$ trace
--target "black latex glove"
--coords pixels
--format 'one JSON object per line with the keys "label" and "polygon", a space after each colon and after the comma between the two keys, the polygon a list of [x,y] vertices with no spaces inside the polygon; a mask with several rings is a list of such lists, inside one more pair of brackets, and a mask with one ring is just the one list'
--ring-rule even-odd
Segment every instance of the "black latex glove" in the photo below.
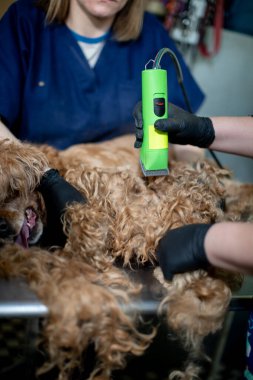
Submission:
{"label": "black latex glove", "polygon": [[[169,140],[171,143],[184,145],[188,144],[204,148],[210,147],[215,138],[215,133],[211,119],[206,117],[200,117],[186,111],[168,102],[168,119],[158,119],[155,123],[155,128],[168,133]],[[133,114],[135,120],[136,130],[136,138],[135,147],[137,148],[141,147],[143,138],[142,105],[140,101],[135,107]]]}
{"label": "black latex glove", "polygon": [[167,280],[171,280],[174,274],[197,270],[198,269],[205,269],[208,267],[209,263],[207,259],[204,247],[204,240],[207,232],[211,226],[211,224],[192,224],[168,231],[164,237],[160,240],[157,251],[158,260],[164,276]]}
{"label": "black latex glove", "polygon": [[136,140],[134,144],[135,149],[136,148],[140,148],[142,146],[143,138],[143,126],[142,107],[142,102],[138,102],[135,107],[133,112],[133,116],[135,121],[135,130]]}
{"label": "black latex glove", "polygon": [[62,177],[60,175],[58,171],[54,169],[49,169],[43,176],[38,189],[41,193],[44,199],[47,213],[47,224],[43,232],[40,244],[47,247],[54,246],[64,246],[66,242],[66,236],[63,231],[63,226],[61,219],[67,205],[73,202],[86,203],[86,198],[76,189]]}

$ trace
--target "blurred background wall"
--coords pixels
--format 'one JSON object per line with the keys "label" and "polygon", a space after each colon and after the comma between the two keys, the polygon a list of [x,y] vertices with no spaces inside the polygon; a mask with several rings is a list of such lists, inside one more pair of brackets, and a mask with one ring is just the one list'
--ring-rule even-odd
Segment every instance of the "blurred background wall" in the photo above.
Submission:
{"label": "blurred background wall", "polygon": [[[206,95],[206,99],[199,111],[200,115],[221,116],[225,115],[238,116],[253,115],[253,68],[252,64],[253,54],[253,36],[224,29],[222,33],[221,47],[218,53],[210,59],[204,59],[198,54],[194,62],[189,63],[193,74],[204,91]],[[253,159],[240,157],[233,155],[216,152],[217,155],[222,164],[232,169],[237,179],[246,182],[253,182]],[[208,40],[212,40],[213,36],[213,30],[209,29],[207,35]]]}

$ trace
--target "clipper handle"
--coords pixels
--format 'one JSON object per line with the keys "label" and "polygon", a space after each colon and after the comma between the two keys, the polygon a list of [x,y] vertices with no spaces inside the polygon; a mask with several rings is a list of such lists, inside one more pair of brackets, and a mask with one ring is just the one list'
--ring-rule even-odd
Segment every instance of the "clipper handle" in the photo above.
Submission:
{"label": "clipper handle", "polygon": [[141,161],[144,173],[147,176],[149,171],[158,171],[156,175],[163,175],[168,173],[168,135],[166,132],[162,132],[155,129],[154,124],[157,119],[168,118],[168,105],[167,82],[167,71],[162,69],[146,69],[142,71],[142,102],[143,124],[143,141],[141,151]]}

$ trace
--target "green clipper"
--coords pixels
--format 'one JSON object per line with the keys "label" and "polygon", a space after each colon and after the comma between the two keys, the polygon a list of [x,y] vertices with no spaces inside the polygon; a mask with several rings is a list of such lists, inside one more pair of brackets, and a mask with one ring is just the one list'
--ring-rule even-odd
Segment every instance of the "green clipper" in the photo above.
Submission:
{"label": "green clipper", "polygon": [[146,176],[168,175],[168,134],[165,132],[161,132],[155,129],[154,124],[157,119],[166,118],[168,117],[168,105],[167,82],[167,71],[159,68],[155,68],[153,69],[146,69],[142,71],[142,104],[143,126],[143,141],[140,156],[140,161],[143,173]]}

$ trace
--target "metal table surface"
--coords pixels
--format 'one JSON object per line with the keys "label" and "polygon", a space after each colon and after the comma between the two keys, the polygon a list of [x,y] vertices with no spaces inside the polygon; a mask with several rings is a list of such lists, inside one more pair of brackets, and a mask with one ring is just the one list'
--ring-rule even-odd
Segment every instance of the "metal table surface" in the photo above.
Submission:
{"label": "metal table surface", "polygon": [[[48,310],[47,306],[43,304],[29,287],[23,280],[17,278],[9,280],[0,279],[0,318],[25,317],[23,318],[43,317],[48,314]],[[159,306],[163,293],[162,288],[158,281],[153,278],[151,270],[139,270],[134,272],[134,278],[143,284],[143,288],[140,297],[131,304],[131,308],[136,310],[143,314],[154,314]],[[240,290],[233,294],[230,305],[230,310],[238,311],[242,310],[253,310],[253,289],[245,284],[245,280]]]}

